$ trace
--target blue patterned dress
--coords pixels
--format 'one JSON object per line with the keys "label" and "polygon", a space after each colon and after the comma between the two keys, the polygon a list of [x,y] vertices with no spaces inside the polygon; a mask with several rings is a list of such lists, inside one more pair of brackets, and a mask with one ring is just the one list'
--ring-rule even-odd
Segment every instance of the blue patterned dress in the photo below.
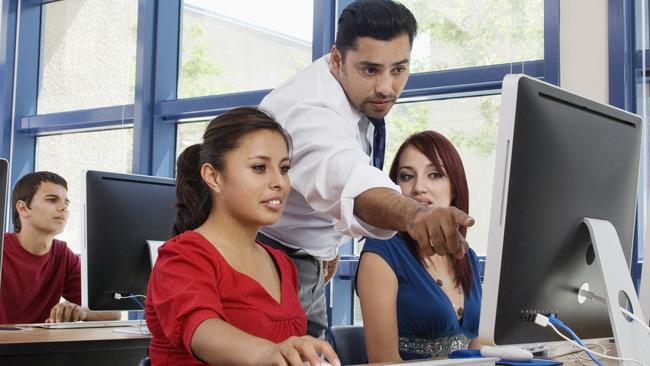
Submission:
{"label": "blue patterned dress", "polygon": [[363,248],[362,255],[367,252],[375,253],[384,259],[394,272],[398,280],[397,305],[396,303],[400,357],[405,360],[446,356],[457,349],[466,349],[473,338],[477,337],[480,314],[480,306],[482,293],[478,269],[479,267],[477,257],[474,251],[470,249],[466,255],[469,259],[472,269],[472,278],[470,290],[464,297],[464,313],[462,319],[457,319],[456,312],[449,298],[426,270],[413,256],[404,241],[398,234],[387,240],[367,239]]}

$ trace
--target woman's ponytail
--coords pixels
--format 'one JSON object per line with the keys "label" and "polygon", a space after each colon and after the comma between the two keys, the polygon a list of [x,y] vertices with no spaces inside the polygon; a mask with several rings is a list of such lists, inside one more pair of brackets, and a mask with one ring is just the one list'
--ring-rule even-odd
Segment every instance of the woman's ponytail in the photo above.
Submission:
{"label": "woman's ponytail", "polygon": [[184,231],[196,229],[207,219],[211,209],[211,199],[209,190],[202,178],[200,173],[201,169],[201,159],[200,159],[202,144],[194,144],[183,151],[180,155],[177,161],[176,193],[177,201],[176,205],[177,211],[176,220],[172,232],[174,236],[183,233]]}

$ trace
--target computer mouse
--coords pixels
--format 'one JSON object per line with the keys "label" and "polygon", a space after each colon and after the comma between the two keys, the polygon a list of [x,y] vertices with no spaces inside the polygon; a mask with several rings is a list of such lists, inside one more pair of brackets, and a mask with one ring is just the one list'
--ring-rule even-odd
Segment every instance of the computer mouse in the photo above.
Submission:
{"label": "computer mouse", "polygon": [[486,357],[497,357],[501,359],[507,360],[518,361],[527,361],[532,359],[533,355],[530,351],[514,346],[482,346],[480,350],[481,356]]}
{"label": "computer mouse", "polygon": [[[321,361],[320,364],[322,366],[332,366],[331,364],[326,361]],[[303,362],[303,366],[311,366],[309,362],[305,361]]]}

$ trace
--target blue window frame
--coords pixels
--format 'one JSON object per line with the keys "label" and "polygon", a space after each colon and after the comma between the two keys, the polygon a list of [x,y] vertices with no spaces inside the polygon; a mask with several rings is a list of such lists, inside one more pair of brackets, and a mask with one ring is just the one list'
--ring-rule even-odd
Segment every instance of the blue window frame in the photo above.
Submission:
{"label": "blue window frame", "polygon": [[[34,169],[35,139],[38,134],[117,126],[132,122],[134,130],[133,163],[132,172],[141,174],[173,177],[177,122],[182,119],[214,116],[232,107],[258,104],[270,90],[264,90],[182,99],[177,99],[178,61],[182,0],[138,0],[138,10],[135,97],[133,104],[47,114],[36,114],[38,85],[42,6],[49,0],[12,1],[0,0],[2,19],[0,25],[0,156],[12,159],[11,184],[15,183],[16,178]],[[514,64],[504,64],[412,74],[406,86],[402,97],[456,97],[498,93],[503,75],[513,72],[523,72],[555,84],[559,83],[559,0],[544,0],[544,59]],[[336,12],[353,0],[314,0],[312,58],[317,59],[328,52],[334,39]],[[330,318],[335,324],[352,323],[352,288],[350,279],[355,275],[357,258],[352,255],[352,247],[342,247],[343,258],[332,294],[336,304]]]}

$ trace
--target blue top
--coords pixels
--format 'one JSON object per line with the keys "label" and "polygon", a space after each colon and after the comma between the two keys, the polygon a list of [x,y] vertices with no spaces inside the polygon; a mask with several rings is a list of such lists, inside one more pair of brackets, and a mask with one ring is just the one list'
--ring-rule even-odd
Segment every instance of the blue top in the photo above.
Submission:
{"label": "blue top", "polygon": [[369,252],[375,253],[384,259],[396,275],[398,282],[397,305],[397,317],[400,355],[403,360],[444,356],[455,350],[466,348],[470,340],[477,337],[480,315],[480,306],[482,294],[477,256],[471,248],[466,254],[472,267],[472,278],[469,292],[465,294],[463,307],[465,312],[461,319],[457,319],[456,313],[449,298],[426,270],[412,255],[407,245],[398,234],[387,240],[366,239],[362,253]]}

